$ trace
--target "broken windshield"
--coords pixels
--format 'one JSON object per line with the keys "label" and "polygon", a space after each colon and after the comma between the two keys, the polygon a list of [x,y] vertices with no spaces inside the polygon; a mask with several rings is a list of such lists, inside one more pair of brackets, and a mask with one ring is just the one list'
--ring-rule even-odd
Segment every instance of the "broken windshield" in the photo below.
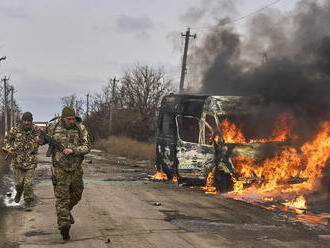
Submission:
{"label": "broken windshield", "polygon": [[184,141],[194,143],[198,143],[199,141],[199,119],[195,117],[189,116],[177,116],[178,131],[180,139]]}

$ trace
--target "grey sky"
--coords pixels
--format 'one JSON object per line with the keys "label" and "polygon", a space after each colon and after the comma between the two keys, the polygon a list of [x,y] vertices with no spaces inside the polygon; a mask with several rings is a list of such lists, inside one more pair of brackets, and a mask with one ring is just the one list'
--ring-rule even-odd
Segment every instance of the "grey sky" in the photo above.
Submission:
{"label": "grey sky", "polygon": [[[162,65],[172,78],[179,79],[182,41],[180,35],[188,26],[197,27],[210,24],[214,21],[214,17],[206,17],[199,23],[190,23],[182,17],[186,12],[200,6],[202,2],[236,2],[236,12],[232,15],[238,17],[274,1],[270,0],[218,0],[123,0],[119,1],[109,0],[14,0],[0,0],[0,56],[7,55],[7,61],[0,63],[0,75],[11,75],[12,83],[16,89],[16,97],[23,111],[33,111],[36,120],[48,120],[56,113],[60,112],[60,97],[75,93],[82,98],[86,94],[100,92],[108,79],[114,76],[120,77],[122,71],[138,62],[153,65]],[[287,12],[298,0],[282,0],[274,6]],[[192,29],[200,38],[207,30]],[[244,27],[244,23],[236,23],[240,28]]]}

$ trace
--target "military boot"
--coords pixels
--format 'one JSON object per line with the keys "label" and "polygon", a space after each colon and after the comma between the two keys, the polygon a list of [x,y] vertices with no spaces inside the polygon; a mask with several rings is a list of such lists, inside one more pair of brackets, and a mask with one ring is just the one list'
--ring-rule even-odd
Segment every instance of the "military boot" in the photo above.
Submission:
{"label": "military boot", "polygon": [[71,224],[74,224],[75,222],[73,217],[70,211],[69,215],[70,213],[70,220]]}
{"label": "military boot", "polygon": [[63,240],[69,240],[70,238],[69,232],[70,230],[70,226],[69,224],[65,224],[61,226],[60,230]]}
{"label": "military boot", "polygon": [[27,201],[26,203],[25,201],[25,205],[24,210],[30,212],[28,211],[32,211],[31,202]]}

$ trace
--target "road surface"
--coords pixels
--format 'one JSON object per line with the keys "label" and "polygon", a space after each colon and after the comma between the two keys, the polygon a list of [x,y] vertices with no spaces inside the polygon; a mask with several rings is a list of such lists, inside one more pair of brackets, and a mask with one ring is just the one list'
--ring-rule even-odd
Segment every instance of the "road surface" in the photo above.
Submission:
{"label": "road surface", "polygon": [[326,225],[313,225],[291,222],[281,213],[269,211],[260,207],[232,199],[228,199],[221,195],[207,195],[201,190],[182,187],[170,182],[155,182],[145,180],[146,175],[154,171],[153,166],[146,161],[135,161],[109,155],[96,150],[87,156],[83,165],[85,173],[85,189],[81,202],[74,208],[73,213],[76,222],[71,229],[71,240],[66,242],[62,240],[56,225],[55,202],[50,177],[50,160],[44,157],[45,148],[41,148],[35,186],[36,200],[32,212],[25,212],[21,206],[15,207],[6,207],[1,215],[1,223],[0,246],[5,247],[22,247],[26,248],[57,247],[95,247],[150,248],[154,247],[165,248],[181,247],[179,248],[243,247],[329,247],[330,241],[330,228]]}

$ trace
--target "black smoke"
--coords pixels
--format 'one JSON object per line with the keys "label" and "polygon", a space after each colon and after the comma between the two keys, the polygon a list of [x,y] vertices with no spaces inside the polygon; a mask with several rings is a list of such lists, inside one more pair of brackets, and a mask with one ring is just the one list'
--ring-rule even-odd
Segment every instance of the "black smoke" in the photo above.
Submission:
{"label": "black smoke", "polygon": [[[192,51],[190,59],[194,71],[200,75],[199,89],[200,93],[219,95],[260,95],[266,98],[271,109],[263,112],[263,117],[267,117],[262,125],[268,125],[267,119],[274,121],[270,116],[285,110],[291,112],[296,118],[298,123],[296,131],[299,136],[309,140],[314,135],[322,121],[330,119],[330,0],[322,1],[310,1],[304,0],[299,2],[294,10],[286,13],[274,9],[266,10],[248,19],[244,31],[239,32],[233,25],[228,24],[229,16],[222,16],[221,20],[217,18],[215,25],[209,29],[201,44]],[[199,16],[203,15],[199,11]]]}

